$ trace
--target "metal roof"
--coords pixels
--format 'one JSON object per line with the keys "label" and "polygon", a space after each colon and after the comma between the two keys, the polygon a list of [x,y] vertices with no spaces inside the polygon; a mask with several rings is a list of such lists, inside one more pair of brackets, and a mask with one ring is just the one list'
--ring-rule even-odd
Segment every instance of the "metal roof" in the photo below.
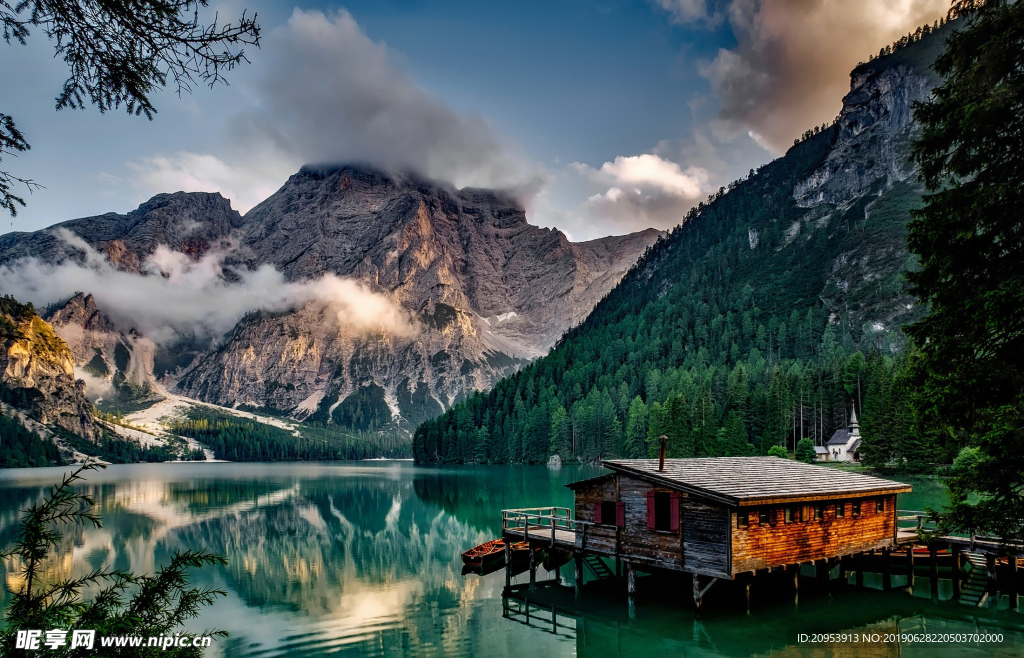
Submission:
{"label": "metal roof", "polygon": [[666,459],[664,471],[658,471],[658,459],[610,460],[602,462],[608,468],[665,486],[738,506],[751,506],[768,503],[864,497],[871,495],[902,493],[911,491],[911,487],[906,484],[832,468],[774,457],[722,457],[718,458]]}

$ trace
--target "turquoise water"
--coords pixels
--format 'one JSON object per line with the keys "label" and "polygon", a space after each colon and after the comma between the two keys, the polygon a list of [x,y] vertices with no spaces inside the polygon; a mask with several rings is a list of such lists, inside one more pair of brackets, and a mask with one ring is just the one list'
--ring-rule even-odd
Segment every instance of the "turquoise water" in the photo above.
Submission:
{"label": "turquoise water", "polygon": [[[940,582],[939,600],[932,601],[927,580],[919,576],[912,594],[904,587],[905,577],[893,576],[894,590],[882,592],[880,579],[869,573],[865,589],[835,585],[828,591],[815,591],[808,577],[795,601],[790,583],[767,578],[754,583],[750,613],[736,583],[715,584],[700,620],[692,610],[689,580],[657,576],[641,577],[635,608],[631,612],[620,582],[590,583],[577,595],[570,568],[563,568],[559,587],[540,587],[503,600],[504,572],[483,577],[462,574],[460,552],[499,534],[501,508],[571,504],[571,493],[563,484],[600,473],[595,467],[475,467],[423,468],[404,462],[301,464],[166,464],[113,466],[90,477],[85,487],[95,498],[105,523],[103,529],[79,531],[66,537],[63,556],[48,567],[50,576],[59,577],[103,566],[151,572],[176,549],[201,548],[227,555],[230,565],[197,573],[198,583],[220,587],[229,593],[192,625],[195,629],[223,627],[231,636],[216,643],[210,656],[492,656],[745,655],[1015,656],[1024,654],[1024,615],[1009,608],[1006,597],[980,608],[950,601],[950,582]],[[20,511],[60,477],[61,469],[0,470],[0,531],[6,544]],[[1001,632],[1004,641],[996,644],[884,642],[886,633],[969,632]],[[920,480],[900,505],[903,509],[942,505],[945,493],[938,480]],[[823,644],[800,642],[800,633],[879,633],[878,642]],[[542,571],[540,580],[558,577]]]}

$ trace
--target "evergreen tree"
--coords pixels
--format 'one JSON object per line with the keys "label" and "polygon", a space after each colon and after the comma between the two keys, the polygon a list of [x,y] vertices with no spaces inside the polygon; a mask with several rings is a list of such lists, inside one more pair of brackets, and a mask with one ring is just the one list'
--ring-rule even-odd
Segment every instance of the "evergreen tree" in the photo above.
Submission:
{"label": "evergreen tree", "polygon": [[809,438],[803,438],[798,441],[795,452],[795,459],[805,463],[813,463],[816,459],[813,441]]}
{"label": "evergreen tree", "polygon": [[930,194],[909,225],[908,246],[920,260],[920,269],[908,272],[912,293],[930,308],[927,316],[907,329],[920,351],[913,362],[914,404],[921,434],[931,431],[929,426],[979,448],[980,460],[966,475],[954,474],[949,513],[942,518],[945,528],[959,530],[983,529],[1008,539],[1024,539],[1024,370],[1024,225],[1021,221],[1024,192],[1024,3],[1001,0],[957,2],[954,7],[967,24],[949,36],[946,49],[933,67],[945,79],[930,101],[917,105],[916,114],[924,129],[913,151]]}
{"label": "evergreen tree", "polygon": [[646,456],[645,442],[648,428],[648,408],[638,394],[630,403],[625,431],[625,441],[623,455],[629,458],[641,458]]}

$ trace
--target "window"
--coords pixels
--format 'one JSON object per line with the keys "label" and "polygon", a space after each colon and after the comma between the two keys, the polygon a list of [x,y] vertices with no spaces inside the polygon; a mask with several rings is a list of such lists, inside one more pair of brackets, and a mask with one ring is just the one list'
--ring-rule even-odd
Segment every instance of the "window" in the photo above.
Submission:
{"label": "window", "polygon": [[813,516],[814,520],[819,520],[819,521],[823,519],[823,505],[815,505],[814,508],[814,514]]}
{"label": "window", "polygon": [[739,511],[737,514],[737,528],[744,528],[748,527],[749,519],[747,511]]}
{"label": "window", "polygon": [[758,511],[759,526],[768,526],[770,522],[770,510],[766,509],[763,509]]}
{"label": "window", "polygon": [[794,507],[786,507],[784,510],[784,522],[788,524],[794,521]]}
{"label": "window", "polygon": [[650,530],[658,531],[677,532],[680,526],[680,495],[675,492],[667,492],[647,491],[647,525]]}
{"label": "window", "polygon": [[655,492],[655,529],[658,530],[668,531],[670,528],[671,504],[670,494],[666,492]]}
{"label": "window", "polygon": [[884,499],[879,497],[876,501],[876,513],[884,513]]}
{"label": "window", "polygon": [[851,503],[852,507],[852,516],[859,516],[861,512],[861,501],[855,501]]}
{"label": "window", "polygon": [[614,501],[601,501],[602,518],[602,522],[606,524],[612,524],[615,520],[615,515],[616,505]]}
{"label": "window", "polygon": [[845,517],[845,503],[836,503],[835,508],[835,515],[837,518],[841,518]]}
{"label": "window", "polygon": [[606,500],[594,504],[594,522],[600,524],[624,526],[624,503],[620,502]]}

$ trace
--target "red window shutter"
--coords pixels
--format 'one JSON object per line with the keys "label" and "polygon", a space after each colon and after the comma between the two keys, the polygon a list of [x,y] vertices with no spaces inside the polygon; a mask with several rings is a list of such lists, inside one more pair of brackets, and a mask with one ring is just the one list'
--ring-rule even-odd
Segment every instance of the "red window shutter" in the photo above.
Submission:
{"label": "red window shutter", "polygon": [[676,532],[679,530],[680,522],[679,503],[680,497],[678,493],[670,493],[670,532]]}
{"label": "red window shutter", "polygon": [[624,510],[624,502],[616,502],[616,515],[615,524],[620,527],[625,527]]}
{"label": "red window shutter", "polygon": [[603,523],[602,518],[602,502],[594,503],[594,522],[599,524]]}
{"label": "red window shutter", "polygon": [[646,495],[647,507],[647,527],[652,530],[655,528],[655,493],[652,491],[648,491]]}

